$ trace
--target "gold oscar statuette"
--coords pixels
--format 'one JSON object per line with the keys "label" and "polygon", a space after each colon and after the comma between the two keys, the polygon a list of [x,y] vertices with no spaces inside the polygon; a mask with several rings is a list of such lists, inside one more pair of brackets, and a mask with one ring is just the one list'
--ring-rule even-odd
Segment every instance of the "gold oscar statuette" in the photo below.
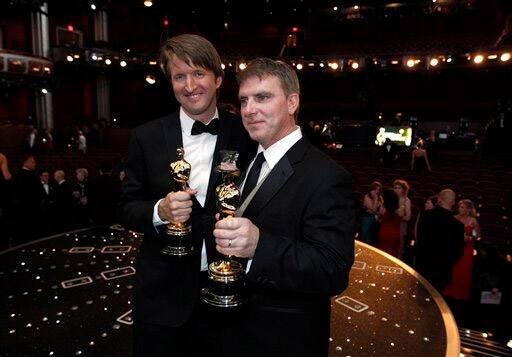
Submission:
{"label": "gold oscar statuette", "polygon": [[[223,258],[210,264],[208,273],[209,281],[208,287],[202,289],[202,298],[205,303],[212,306],[224,308],[230,308],[240,306],[243,302],[243,289],[245,277],[245,273],[243,265],[232,257],[228,256],[224,256]],[[217,167],[217,171],[221,173],[223,177],[223,181],[216,189],[216,194],[217,210],[220,216],[219,219],[230,219],[234,216],[239,204],[241,195],[240,190],[233,181],[235,177],[239,176],[240,172],[236,167],[236,161],[239,154],[235,151],[221,151],[221,164]]]}
{"label": "gold oscar statuette", "polygon": [[[186,222],[170,222],[162,232],[165,245],[162,250],[162,254],[168,257],[173,256],[177,256],[179,257],[189,255],[193,251],[191,232],[191,226]],[[190,176],[191,166],[184,158],[184,151],[182,147],[178,147],[177,150],[177,160],[170,164],[170,170],[174,192],[179,191],[184,191],[187,187],[187,183]]]}

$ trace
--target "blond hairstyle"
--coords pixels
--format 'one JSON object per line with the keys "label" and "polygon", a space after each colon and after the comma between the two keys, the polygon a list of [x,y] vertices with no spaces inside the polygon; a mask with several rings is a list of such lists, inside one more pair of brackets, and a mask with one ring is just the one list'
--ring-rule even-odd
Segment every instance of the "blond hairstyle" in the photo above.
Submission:
{"label": "blond hairstyle", "polygon": [[204,68],[213,72],[216,78],[223,77],[224,73],[222,67],[222,63],[219,55],[212,43],[203,37],[191,34],[182,34],[168,39],[161,45],[160,52],[160,67],[168,79],[171,75],[169,65],[172,55],[176,55],[178,58],[192,66],[192,65]]}
{"label": "blond hairstyle", "polygon": [[394,186],[399,186],[404,190],[405,196],[407,196],[409,192],[410,187],[407,181],[406,181],[402,179],[401,179],[394,180],[393,185]]}

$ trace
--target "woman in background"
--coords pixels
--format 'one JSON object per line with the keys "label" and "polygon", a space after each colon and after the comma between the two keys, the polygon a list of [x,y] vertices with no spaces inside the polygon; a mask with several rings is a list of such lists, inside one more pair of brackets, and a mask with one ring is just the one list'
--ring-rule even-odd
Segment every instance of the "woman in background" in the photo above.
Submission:
{"label": "woman in background", "polygon": [[399,179],[393,182],[393,189],[397,196],[399,200],[397,212],[396,212],[402,219],[400,227],[400,249],[398,257],[402,259],[405,243],[405,239],[407,235],[408,223],[411,218],[411,202],[408,196],[409,191],[410,187],[407,181]]}
{"label": "woman in background", "polygon": [[383,199],[382,194],[382,186],[380,182],[376,181],[370,184],[363,200],[363,211],[361,226],[361,241],[373,245],[377,242],[378,236],[378,230],[379,224],[378,220],[380,215],[384,213]]}
{"label": "woman in background", "polygon": [[456,263],[452,270],[452,279],[448,287],[444,290],[443,295],[459,301],[468,301],[471,295],[474,255],[474,241],[480,237],[480,228],[476,216],[477,216],[475,206],[472,200],[464,199],[459,201],[458,206],[458,214],[454,217],[464,224],[465,230],[465,242],[463,254]]}
{"label": "woman in background", "polygon": [[385,211],[382,216],[381,216],[378,241],[376,247],[398,258],[401,249],[400,244],[400,229],[402,218],[396,213],[399,205],[399,198],[393,190],[386,190],[383,192],[384,206]]}

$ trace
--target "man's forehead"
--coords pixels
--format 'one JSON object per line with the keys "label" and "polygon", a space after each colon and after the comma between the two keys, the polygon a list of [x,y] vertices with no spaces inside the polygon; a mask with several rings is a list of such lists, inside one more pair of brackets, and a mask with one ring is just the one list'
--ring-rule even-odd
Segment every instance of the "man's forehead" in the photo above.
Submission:
{"label": "man's forehead", "polygon": [[247,91],[266,92],[270,91],[274,91],[278,89],[282,89],[279,80],[276,76],[272,75],[268,75],[260,76],[255,75],[247,78],[240,84],[240,93]]}

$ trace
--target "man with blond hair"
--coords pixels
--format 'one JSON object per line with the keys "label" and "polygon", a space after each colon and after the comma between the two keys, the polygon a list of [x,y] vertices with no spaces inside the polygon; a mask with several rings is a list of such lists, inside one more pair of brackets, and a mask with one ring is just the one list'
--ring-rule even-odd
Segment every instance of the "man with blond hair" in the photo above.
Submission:
{"label": "man with blond hair", "polygon": [[[239,152],[239,165],[241,169],[245,167],[255,146],[250,140],[239,117],[217,109],[217,92],[223,80],[223,71],[220,57],[212,44],[200,35],[183,34],[166,40],[160,48],[160,62],[162,71],[171,84],[180,108],[171,114],[144,124],[133,130],[129,146],[120,210],[121,222],[129,229],[145,233],[137,260],[137,269],[134,311],[134,356],[188,356],[199,355],[220,356],[222,347],[217,321],[208,314],[200,303],[200,290],[207,282],[208,264],[218,259],[212,232],[215,221],[215,187],[221,183],[221,175],[215,171],[215,166],[220,164],[220,150],[234,150]],[[163,259],[161,251],[166,242],[158,233],[171,221],[176,223],[188,221],[192,228],[194,252],[191,256]],[[189,187],[174,193],[168,165],[177,159],[176,152],[178,147],[183,147],[185,160],[191,164]]]}

